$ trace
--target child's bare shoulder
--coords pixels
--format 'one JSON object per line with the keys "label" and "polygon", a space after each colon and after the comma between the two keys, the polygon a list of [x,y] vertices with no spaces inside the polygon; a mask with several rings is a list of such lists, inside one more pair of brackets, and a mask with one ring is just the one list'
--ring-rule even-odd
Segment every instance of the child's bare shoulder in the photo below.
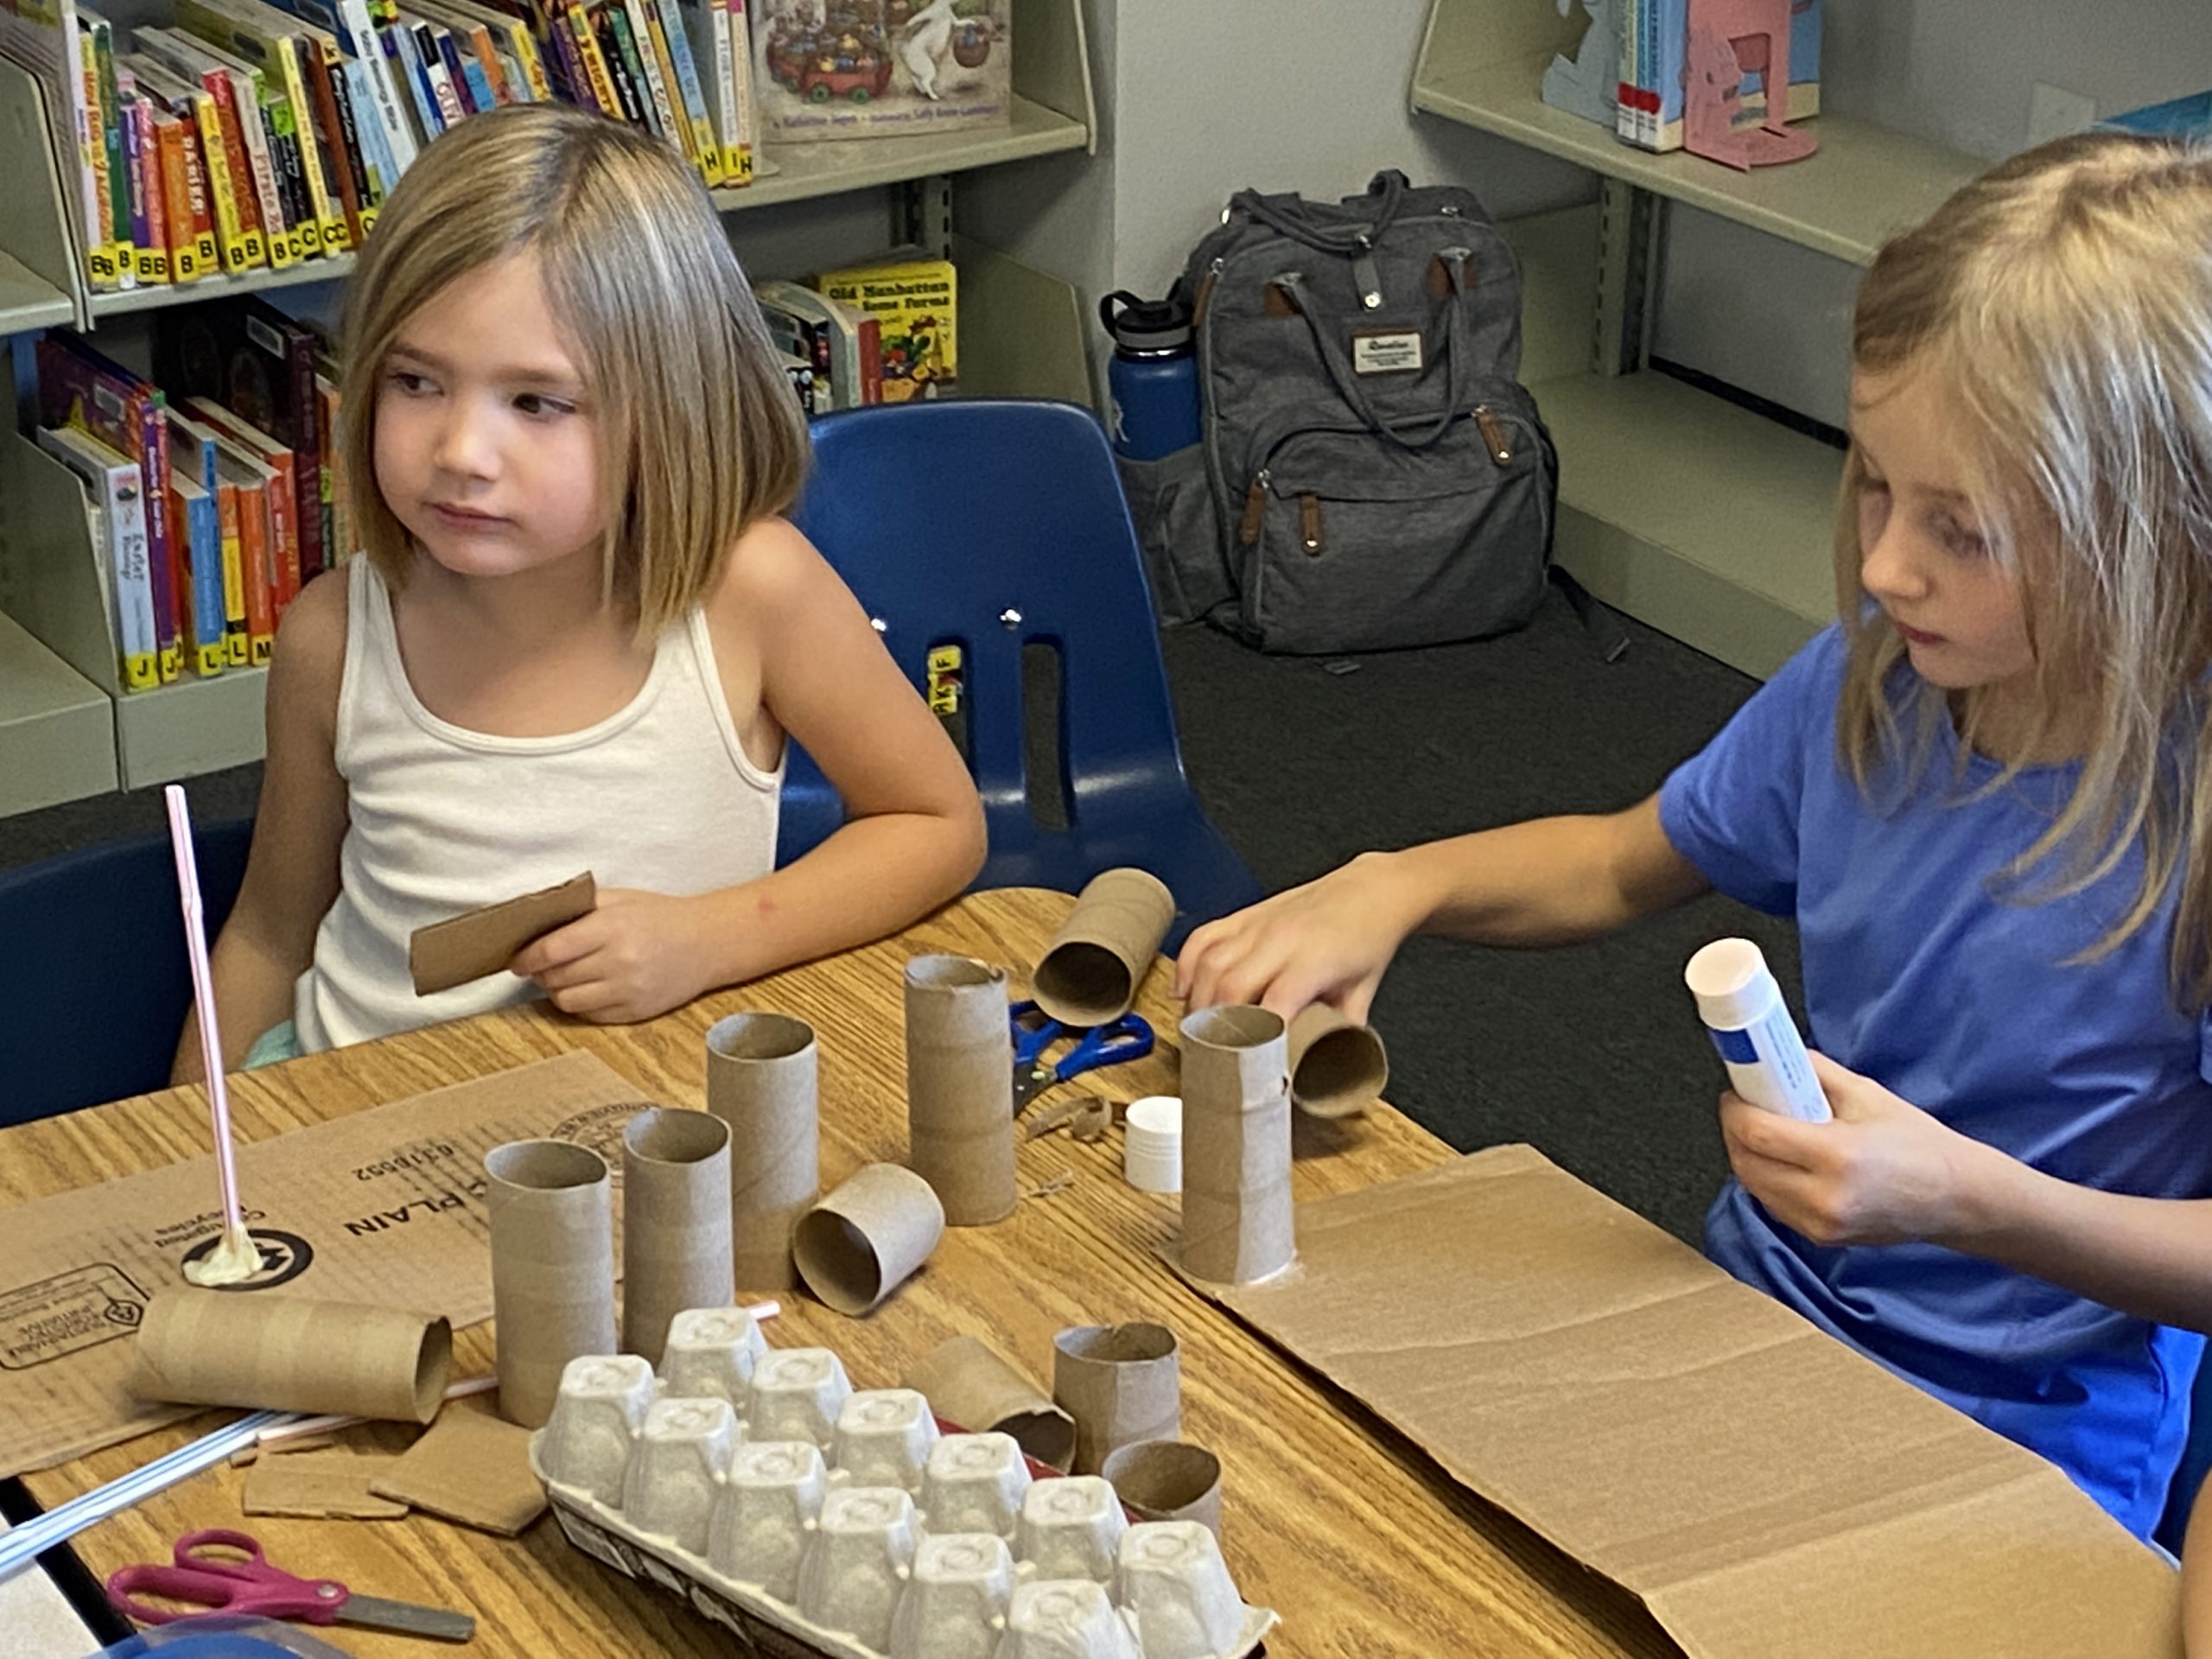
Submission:
{"label": "child's bare shoulder", "polygon": [[853,603],[844,584],[810,540],[785,518],[771,517],[756,521],[740,535],[707,606],[715,626],[755,636],[766,626],[785,624],[819,611],[824,601],[834,598]]}
{"label": "child's bare shoulder", "polygon": [[344,565],[323,572],[307,583],[287,607],[279,625],[273,663],[289,679],[319,681],[327,676],[334,687],[343,665],[347,637],[349,610],[348,582]]}

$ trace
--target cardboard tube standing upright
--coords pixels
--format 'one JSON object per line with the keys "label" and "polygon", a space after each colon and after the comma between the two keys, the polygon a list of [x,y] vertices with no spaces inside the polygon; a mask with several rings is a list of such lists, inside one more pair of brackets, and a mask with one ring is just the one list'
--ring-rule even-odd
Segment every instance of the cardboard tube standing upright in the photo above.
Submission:
{"label": "cardboard tube standing upright", "polygon": [[1073,1472],[1084,1475],[1099,1474],[1107,1456],[1125,1444],[1179,1438],[1179,1351],[1177,1337],[1164,1325],[1139,1322],[1114,1326],[1085,1326],[1065,1329],[1055,1338],[1054,1399],[1075,1420],[1076,1437]]}
{"label": "cardboard tube standing upright", "polygon": [[1046,1014],[1071,1027],[1089,1027],[1109,1023],[1128,1011],[1173,921],[1176,902],[1166,885],[1141,868],[1124,868],[1103,872],[1085,886],[1073,910],[1039,962],[1033,977],[1033,996]]}
{"label": "cardboard tube standing upright", "polygon": [[718,1020],[707,1033],[709,1110],[730,1127],[730,1220],[734,1283],[748,1290],[780,1290],[798,1285],[791,1254],[792,1226],[819,1194],[818,1050],[813,1029],[803,1020],[773,1013],[744,1012]]}
{"label": "cardboard tube standing upright", "polygon": [[672,1318],[691,1308],[727,1306],[733,1299],[728,1124],[709,1113],[654,1108],[637,1114],[625,1130],[623,1155],[624,1183],[622,1348],[658,1366]]}
{"label": "cardboard tube standing upright", "polygon": [[1380,1096],[1388,1081],[1388,1058],[1380,1038],[1365,1027],[1352,1024],[1333,1007],[1317,1002],[1300,1012],[1290,1023],[1287,1041],[1293,1103],[1316,1118],[1337,1118],[1357,1113]]}
{"label": "cardboard tube standing upright", "polygon": [[605,1160],[586,1147],[563,1141],[540,1140],[511,1142],[493,1148],[485,1155],[489,1202],[499,1399],[501,1415],[528,1428],[542,1427],[552,1411],[563,1368],[573,1358],[615,1351],[611,1178]]}
{"label": "cardboard tube standing upright", "polygon": [[832,1309],[852,1316],[869,1312],[925,1262],[942,1238],[946,1216],[934,1190],[914,1172],[896,1165],[874,1164],[865,1166],[801,1217],[794,1230],[792,1253],[798,1270],[809,1288]]}
{"label": "cardboard tube standing upright", "polygon": [[444,1318],[382,1306],[180,1287],[156,1294],[147,1307],[137,1338],[131,1392],[151,1400],[428,1423],[435,1415],[446,1386],[451,1352],[451,1328]]}
{"label": "cardboard tube standing upright", "polygon": [[983,1225],[1002,1220],[1016,1204],[1012,1052],[1004,974],[980,962],[957,956],[929,955],[910,960],[904,978],[910,1144],[908,1165],[936,1191],[950,1226]]}
{"label": "cardboard tube standing upright", "polygon": [[901,1385],[924,1394],[936,1414],[972,1433],[1003,1432],[1010,1435],[1027,1455],[1065,1473],[1071,1467],[1077,1434],[1073,1420],[1005,1357],[976,1337],[963,1335],[943,1343],[907,1369]]}
{"label": "cardboard tube standing upright", "polygon": [[1286,1029],[1281,1017],[1259,1007],[1232,1005],[1198,1010],[1182,1021],[1183,1163],[1181,1266],[1196,1279],[1243,1284],[1267,1277],[1288,1265],[1295,1253],[1295,1232],[1290,1180],[1292,1157]]}

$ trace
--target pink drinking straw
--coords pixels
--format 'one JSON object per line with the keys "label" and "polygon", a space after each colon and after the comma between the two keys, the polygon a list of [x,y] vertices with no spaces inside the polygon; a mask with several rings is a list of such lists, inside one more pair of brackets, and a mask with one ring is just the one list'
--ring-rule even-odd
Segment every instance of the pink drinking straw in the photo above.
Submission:
{"label": "pink drinking straw", "polygon": [[185,793],[179,785],[170,784],[164,791],[181,898],[208,1096],[226,1234],[232,1236],[244,1231],[236,1173],[232,1128],[204,922],[204,908]]}

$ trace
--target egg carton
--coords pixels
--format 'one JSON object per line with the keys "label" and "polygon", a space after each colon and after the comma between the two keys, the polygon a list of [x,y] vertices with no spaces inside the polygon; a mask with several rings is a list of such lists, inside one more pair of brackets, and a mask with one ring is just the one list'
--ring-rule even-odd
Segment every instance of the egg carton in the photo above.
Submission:
{"label": "egg carton", "polygon": [[1243,1659],[1258,1654],[1278,1615],[1242,1600],[1211,1529],[1192,1522],[1131,1522],[1109,1484],[1098,1477],[1063,1477],[1027,1459],[1009,1434],[950,1432],[914,1389],[854,1390],[838,1355],[825,1348],[769,1349],[743,1309],[688,1311],[673,1320],[659,1372],[637,1356],[576,1358],[565,1368],[552,1418],[530,1439],[530,1461],[570,1543],[626,1577],[654,1586],[733,1633],[738,1652],[779,1659]]}

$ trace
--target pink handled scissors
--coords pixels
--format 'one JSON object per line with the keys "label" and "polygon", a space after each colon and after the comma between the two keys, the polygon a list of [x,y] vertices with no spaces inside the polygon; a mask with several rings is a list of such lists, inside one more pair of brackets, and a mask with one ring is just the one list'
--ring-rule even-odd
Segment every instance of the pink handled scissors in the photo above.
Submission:
{"label": "pink handled scissors", "polygon": [[[268,1562],[257,1540],[240,1532],[213,1529],[191,1532],[175,1541],[172,1564],[144,1564],[122,1567],[106,1580],[106,1591],[119,1611],[143,1624],[162,1624],[207,1612],[298,1620],[318,1626],[340,1622],[448,1641],[464,1642],[472,1638],[475,1620],[464,1614],[352,1593],[343,1582],[299,1578]],[[194,1612],[149,1605],[133,1599],[142,1592],[192,1605]]]}

